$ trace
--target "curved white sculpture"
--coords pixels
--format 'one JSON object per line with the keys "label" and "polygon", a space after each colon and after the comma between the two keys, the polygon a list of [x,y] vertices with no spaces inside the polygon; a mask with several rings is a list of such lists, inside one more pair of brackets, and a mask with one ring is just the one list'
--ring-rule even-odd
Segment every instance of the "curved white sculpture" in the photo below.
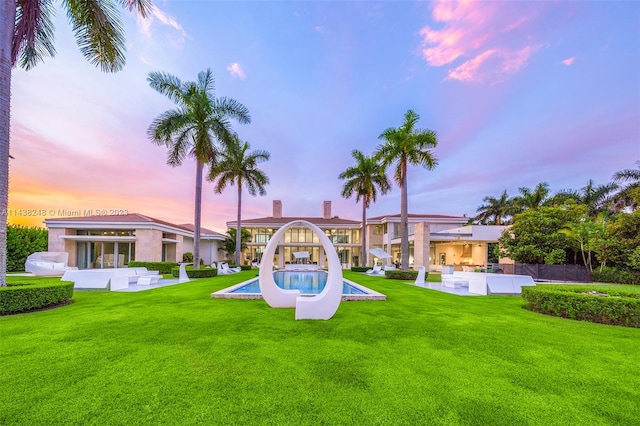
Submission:
{"label": "curved white sculpture", "polygon": [[[262,257],[259,275],[259,284],[263,299],[273,308],[296,308],[296,319],[330,319],[338,309],[342,297],[343,279],[341,265],[337,254],[333,245],[324,232],[317,226],[307,221],[297,220],[288,223],[280,228],[274,233],[266,247]],[[326,284],[322,292],[313,296],[304,296],[297,290],[285,290],[276,285],[273,275],[273,258],[279,242],[286,231],[293,226],[303,226],[312,230],[318,237],[326,253],[328,262],[328,275]]]}
{"label": "curved white sculpture", "polygon": [[34,252],[28,256],[25,262],[25,271],[32,273],[37,276],[62,276],[67,270],[77,270],[77,267],[68,267],[67,265],[69,253],[65,252]]}
{"label": "curved white sculpture", "polygon": [[187,274],[186,270],[186,266],[194,264],[192,263],[182,263],[180,264],[179,275],[179,283],[189,282],[190,280]]}
{"label": "curved white sculpture", "polygon": [[425,284],[425,279],[426,271],[424,266],[418,266],[418,271],[419,271],[416,279],[415,284]]}

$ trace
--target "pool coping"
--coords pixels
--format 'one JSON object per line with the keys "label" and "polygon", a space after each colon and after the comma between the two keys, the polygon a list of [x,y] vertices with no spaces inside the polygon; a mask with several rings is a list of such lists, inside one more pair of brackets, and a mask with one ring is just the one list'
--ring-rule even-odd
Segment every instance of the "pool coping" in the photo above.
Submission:
{"label": "pool coping", "polygon": [[[263,299],[261,293],[233,293],[231,292],[251,282],[258,280],[258,276],[235,285],[226,288],[210,294],[212,298],[231,299]],[[386,295],[375,291],[369,288],[354,282],[343,277],[343,281],[361,291],[362,291],[368,294],[352,294],[342,295],[342,301],[380,300],[386,300]],[[315,296],[306,296],[310,298]]]}

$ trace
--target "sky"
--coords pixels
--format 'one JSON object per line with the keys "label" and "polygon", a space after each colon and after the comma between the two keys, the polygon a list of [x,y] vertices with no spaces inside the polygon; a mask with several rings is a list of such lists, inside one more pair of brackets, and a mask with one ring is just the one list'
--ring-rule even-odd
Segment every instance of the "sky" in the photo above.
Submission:
{"label": "sky", "polygon": [[[12,103],[9,223],[43,226],[43,219],[77,214],[138,213],[178,224],[194,222],[195,160],[187,159],[180,167],[167,166],[167,148],[153,144],[145,134],[153,119],[175,105],[149,87],[146,77],[152,71],[171,73],[184,81],[195,81],[199,72],[210,68],[215,78],[215,95],[233,98],[250,109],[251,124],[233,123],[233,130],[255,150],[268,150],[272,158],[261,166],[270,179],[266,197],[243,195],[242,217],[247,219],[272,215],[272,200],[282,200],[284,216],[322,216],[322,201],[331,200],[333,215],[358,221],[362,205],[341,197],[340,173],[354,164],[351,153],[355,148],[370,156],[382,142],[378,137],[385,129],[400,126],[409,108],[421,115],[417,127],[437,131],[438,144],[432,153],[439,163],[432,171],[413,165],[408,172],[409,212],[414,213],[474,216],[485,196],[518,195],[518,189],[548,182],[552,192],[583,188],[591,178],[597,184],[607,184],[615,172],[633,168],[640,157],[640,2],[496,1],[469,2],[277,1],[248,2],[155,0],[153,12],[146,20],[122,10],[127,42],[127,65],[118,73],[103,73],[85,60],[78,49],[64,10],[56,10],[56,55],[29,71],[15,68],[12,77]],[[204,182],[202,226],[222,232],[236,216],[236,187],[215,194],[212,183]],[[378,198],[367,213],[371,216],[400,213],[400,190],[395,183],[391,192]]]}

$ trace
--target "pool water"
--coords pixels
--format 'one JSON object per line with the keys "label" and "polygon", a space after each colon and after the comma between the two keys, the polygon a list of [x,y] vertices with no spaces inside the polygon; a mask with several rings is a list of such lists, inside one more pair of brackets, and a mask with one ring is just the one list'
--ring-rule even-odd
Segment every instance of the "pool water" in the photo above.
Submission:
{"label": "pool water", "polygon": [[[283,289],[297,289],[303,294],[319,294],[324,289],[327,279],[327,273],[320,271],[316,272],[280,271],[274,272],[274,280],[277,286]],[[257,279],[230,292],[233,293],[253,293],[260,294],[260,289],[258,279]],[[367,293],[343,281],[343,290],[342,294],[352,295],[357,294],[366,295]]]}

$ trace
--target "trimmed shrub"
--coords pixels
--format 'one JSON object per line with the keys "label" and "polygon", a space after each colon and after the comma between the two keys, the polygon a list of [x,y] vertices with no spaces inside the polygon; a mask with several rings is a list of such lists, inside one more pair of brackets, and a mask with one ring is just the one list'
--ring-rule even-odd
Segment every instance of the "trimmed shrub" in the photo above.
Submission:
{"label": "trimmed shrub", "polygon": [[353,266],[350,268],[352,272],[365,272],[372,268],[371,267],[361,266],[363,267],[357,266]]}
{"label": "trimmed shrub", "polygon": [[70,282],[62,281],[62,282],[20,285],[13,285],[5,287],[0,287],[0,315],[15,313],[25,312],[67,302],[73,297],[74,282]]}
{"label": "trimmed shrub", "polygon": [[193,253],[191,252],[187,252],[183,253],[183,259],[182,261],[186,263],[193,263]]}
{"label": "trimmed shrub", "polygon": [[[208,268],[194,269],[190,265],[186,269],[187,276],[190,278],[208,278],[217,276],[218,269],[212,268]],[[175,267],[171,269],[171,274],[175,277],[179,277],[179,267]]]}
{"label": "trimmed shrub", "polygon": [[610,267],[604,267],[601,273],[598,268],[592,271],[592,277],[594,282],[616,283],[625,284],[640,285],[640,272],[638,271],[627,269],[621,269]]}
{"label": "trimmed shrub", "polygon": [[[384,272],[388,279],[401,280],[414,280],[417,278],[418,272],[417,270],[404,271],[398,270],[389,270]],[[428,273],[425,273],[425,280],[428,275]]]}
{"label": "trimmed shrub", "polygon": [[160,274],[172,274],[172,268],[176,267],[178,263],[172,262],[150,262],[134,261],[130,261],[128,265],[129,268],[138,267],[146,267],[150,271],[159,271]]}
{"label": "trimmed shrub", "polygon": [[575,286],[555,286],[540,285],[533,287],[522,287],[522,296],[525,301],[524,308],[544,314],[566,318],[606,324],[620,325],[630,327],[640,327],[640,292],[627,291],[613,287]]}

